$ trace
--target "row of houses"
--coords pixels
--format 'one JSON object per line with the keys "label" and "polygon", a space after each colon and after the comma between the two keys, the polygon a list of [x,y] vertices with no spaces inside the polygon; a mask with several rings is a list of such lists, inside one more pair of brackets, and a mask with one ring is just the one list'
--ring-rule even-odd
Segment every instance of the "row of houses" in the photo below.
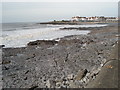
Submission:
{"label": "row of houses", "polygon": [[100,16],[90,17],[86,17],[74,16],[76,17],[72,17],[72,21],[117,21],[119,19],[116,17],[108,17]]}

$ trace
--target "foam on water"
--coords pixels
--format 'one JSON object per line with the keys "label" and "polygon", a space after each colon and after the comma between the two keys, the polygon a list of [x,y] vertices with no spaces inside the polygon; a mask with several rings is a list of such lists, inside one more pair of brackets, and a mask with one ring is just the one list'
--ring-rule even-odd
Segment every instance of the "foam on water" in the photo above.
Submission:
{"label": "foam on water", "polygon": [[106,24],[94,24],[82,25],[52,25],[48,24],[47,26],[53,26],[54,27],[55,26],[60,28],[69,27],[77,27],[75,28],[80,27],[103,27],[108,25]]}
{"label": "foam on water", "polygon": [[[78,30],[59,30],[60,27],[78,27],[76,26],[83,27],[90,27],[90,25],[61,25],[56,27],[53,26],[53,28],[44,28],[30,29],[26,29],[28,30],[23,29],[11,31],[3,31],[2,33],[2,37],[0,37],[0,41],[1,39],[2,41],[0,44],[6,45],[4,46],[7,47],[22,47],[26,46],[27,43],[31,41],[40,40],[50,40],[58,38],[61,38],[65,36],[76,35],[81,35],[81,34],[85,35],[91,32],[88,30],[83,31],[85,30],[76,31]],[[91,27],[95,27],[98,26],[98,27],[102,25],[91,25]],[[103,24],[102,26],[104,26]]]}
{"label": "foam on water", "polygon": [[52,30],[48,29],[42,29],[44,30],[36,29],[31,29],[33,30],[29,30],[25,31],[27,30],[23,31],[25,30],[21,31],[16,31],[7,33],[10,34],[2,39],[3,42],[1,43],[7,47],[22,47],[26,46],[27,43],[31,41],[38,40],[50,40],[54,39],[59,38],[70,35],[75,35],[86,34],[90,32],[91,31],[78,31],[72,30],[70,31],[66,30],[64,31],[56,29],[50,29]]}

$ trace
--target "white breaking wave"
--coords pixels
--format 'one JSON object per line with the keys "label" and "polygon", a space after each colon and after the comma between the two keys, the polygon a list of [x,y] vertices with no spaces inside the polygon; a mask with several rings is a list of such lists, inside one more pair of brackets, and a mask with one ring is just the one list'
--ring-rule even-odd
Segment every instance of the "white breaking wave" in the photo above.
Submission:
{"label": "white breaking wave", "polygon": [[[76,31],[78,30],[59,30],[60,27],[63,27],[67,26],[68,27],[75,27],[78,25],[60,25],[61,26],[59,27],[54,26],[54,28],[44,28],[32,29],[24,30],[24,29],[12,31],[4,31],[2,32],[2,36],[3,36],[5,37],[0,37],[0,41],[3,41],[1,42],[0,43],[1,44],[6,46],[4,47],[25,47],[28,42],[38,40],[50,40],[58,38],[61,38],[65,36],[76,35],[81,35],[81,34],[85,35],[91,32],[88,30],[83,31],[85,30]],[[105,26],[103,25],[91,25],[91,27],[94,27],[99,26],[97,27],[101,26]],[[78,26],[85,27],[89,27],[89,25],[80,25]]]}
{"label": "white breaking wave", "polygon": [[103,27],[108,25],[106,24],[95,24],[83,25],[55,25],[47,24],[47,26],[52,26],[50,27],[54,26],[53,27],[55,26],[61,28],[68,27],[66,28],[73,27],[77,27],[75,28],[82,27]]}
{"label": "white breaking wave", "polygon": [[4,31],[3,34],[5,37],[0,38],[2,39],[2,44],[6,46],[7,47],[24,47],[26,44],[27,43],[30,41],[40,39],[42,35],[43,36],[47,34],[47,33],[52,32],[59,29],[55,28],[51,28],[53,29],[47,28],[43,28],[45,29],[30,29],[26,30],[22,29],[24,30],[9,31]]}

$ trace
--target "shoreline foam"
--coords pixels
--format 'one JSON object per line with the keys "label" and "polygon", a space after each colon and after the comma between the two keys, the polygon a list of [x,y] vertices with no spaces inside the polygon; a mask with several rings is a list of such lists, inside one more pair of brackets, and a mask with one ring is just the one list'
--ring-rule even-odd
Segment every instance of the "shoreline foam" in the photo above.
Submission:
{"label": "shoreline foam", "polygon": [[[57,38],[61,38],[65,36],[76,35],[84,34],[85,35],[89,33],[90,33],[89,27],[90,28],[98,28],[106,26],[106,24],[104,25],[87,25],[89,26],[83,25],[77,25],[77,27],[80,27],[84,28],[85,30],[81,30],[79,31],[76,29],[74,29],[70,31],[68,30],[67,32],[67,29],[63,31],[64,30],[60,30],[60,28],[65,27],[71,28],[72,27],[76,27],[76,25],[59,25],[59,27],[57,27],[54,25],[53,25],[54,27],[51,26],[51,28],[46,28],[32,29],[24,30],[8,31],[4,31],[3,33],[4,37],[0,39],[4,42],[1,42],[1,45],[5,45],[5,47],[25,47],[27,43],[32,41],[39,40],[49,40]],[[87,31],[85,28],[89,29]],[[15,42],[17,43],[14,43]]]}

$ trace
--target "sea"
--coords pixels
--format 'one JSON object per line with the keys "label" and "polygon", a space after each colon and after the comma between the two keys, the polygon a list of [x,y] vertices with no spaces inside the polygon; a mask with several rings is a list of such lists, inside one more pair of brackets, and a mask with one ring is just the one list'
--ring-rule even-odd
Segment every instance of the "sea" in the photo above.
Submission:
{"label": "sea", "polygon": [[39,40],[50,40],[58,38],[61,38],[65,36],[76,35],[86,35],[91,32],[89,31],[91,30],[60,30],[60,28],[62,28],[67,27],[65,28],[72,27],[100,27],[107,26],[107,24],[99,24],[83,25],[56,25],[46,24],[30,23],[2,23],[2,25],[0,37],[0,45],[5,45],[5,48],[12,47],[25,47],[27,44],[28,43],[32,41]]}

